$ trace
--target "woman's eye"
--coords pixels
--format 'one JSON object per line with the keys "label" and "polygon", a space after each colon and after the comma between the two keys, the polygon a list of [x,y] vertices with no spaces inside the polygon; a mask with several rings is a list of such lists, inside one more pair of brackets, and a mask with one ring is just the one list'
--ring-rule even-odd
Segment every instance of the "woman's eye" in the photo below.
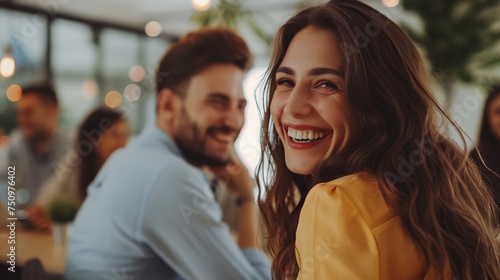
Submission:
{"label": "woman's eye", "polygon": [[277,85],[292,86],[293,86],[293,82],[291,80],[282,78],[283,79],[278,79],[276,82]]}
{"label": "woman's eye", "polygon": [[326,82],[321,82],[318,87],[323,88],[328,88],[336,90],[338,89],[338,86],[335,84],[331,82],[328,82],[324,81]]}

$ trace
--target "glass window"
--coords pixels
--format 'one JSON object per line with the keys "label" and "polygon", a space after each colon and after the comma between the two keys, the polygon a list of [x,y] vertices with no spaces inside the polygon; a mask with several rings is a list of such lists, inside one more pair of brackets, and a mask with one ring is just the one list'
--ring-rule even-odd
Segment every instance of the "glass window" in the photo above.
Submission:
{"label": "glass window", "polygon": [[44,78],[44,60],[46,49],[46,34],[47,22],[45,17],[37,14],[34,15],[5,9],[0,9],[0,59],[6,54],[6,49],[10,48],[10,54],[13,58],[15,62],[15,71],[13,75],[7,78],[0,76],[0,137],[3,133],[7,134],[16,127],[15,104],[7,98],[7,89],[13,85],[24,85]]}
{"label": "glass window", "polygon": [[[96,71],[97,48],[93,41],[93,30],[87,25],[67,20],[59,19],[55,19],[52,25],[52,64],[54,83],[60,100],[61,116],[63,123],[69,127],[75,127],[98,102],[97,96]],[[95,87],[89,86],[89,83],[93,83]]]}

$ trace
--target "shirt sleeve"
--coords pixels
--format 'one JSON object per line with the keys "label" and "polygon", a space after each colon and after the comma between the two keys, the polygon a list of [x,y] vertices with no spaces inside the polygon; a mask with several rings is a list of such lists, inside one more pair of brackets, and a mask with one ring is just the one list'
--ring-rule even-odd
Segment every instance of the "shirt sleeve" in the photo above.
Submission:
{"label": "shirt sleeve", "polygon": [[333,186],[317,185],[308,194],[302,209],[297,230],[296,245],[296,256],[300,269],[298,278],[303,280],[310,279],[379,279],[379,257],[376,241],[369,227],[352,201],[342,190]]}
{"label": "shirt sleeve", "polygon": [[232,279],[271,279],[271,270],[269,261],[262,252],[254,248],[240,250],[233,240],[227,227],[222,221],[222,216],[220,208],[201,174],[192,168],[183,165],[169,169],[157,177],[150,189],[149,194],[145,194],[144,211],[140,228],[138,233],[149,246],[164,262],[178,273],[183,279],[205,279],[209,280]]}

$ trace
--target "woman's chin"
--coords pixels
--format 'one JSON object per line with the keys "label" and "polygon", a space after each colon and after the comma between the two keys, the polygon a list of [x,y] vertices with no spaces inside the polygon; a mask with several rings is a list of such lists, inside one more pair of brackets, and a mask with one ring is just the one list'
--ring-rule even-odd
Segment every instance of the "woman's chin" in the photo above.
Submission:
{"label": "woman's chin", "polygon": [[287,163],[287,168],[292,172],[296,174],[303,175],[309,175],[313,173],[314,168],[311,166],[310,166],[303,164],[297,163],[293,163],[291,164]]}

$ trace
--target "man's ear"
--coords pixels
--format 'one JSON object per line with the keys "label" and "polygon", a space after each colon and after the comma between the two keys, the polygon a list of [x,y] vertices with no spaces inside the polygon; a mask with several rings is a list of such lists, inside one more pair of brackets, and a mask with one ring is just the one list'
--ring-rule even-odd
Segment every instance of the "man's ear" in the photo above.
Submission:
{"label": "man's ear", "polygon": [[175,130],[178,121],[181,102],[180,98],[173,90],[168,88],[164,88],[158,93],[157,102],[157,125],[165,131],[171,135]]}
{"label": "man's ear", "polygon": [[177,108],[176,107],[177,98],[179,98],[175,93],[174,91],[168,88],[163,88],[159,93],[157,98],[158,109],[158,113],[163,113],[161,114],[167,113],[167,114],[171,113],[175,113]]}

